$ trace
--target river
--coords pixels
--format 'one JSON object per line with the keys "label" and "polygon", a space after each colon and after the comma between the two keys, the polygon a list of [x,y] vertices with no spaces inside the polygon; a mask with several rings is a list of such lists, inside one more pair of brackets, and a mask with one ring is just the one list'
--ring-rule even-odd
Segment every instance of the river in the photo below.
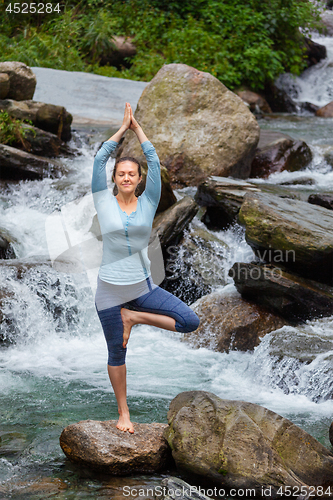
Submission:
{"label": "river", "polygon": [[[0,348],[0,499],[35,500],[50,498],[61,500],[123,498],[122,488],[127,485],[159,485],[162,475],[138,476],[131,478],[107,478],[77,468],[68,462],[59,447],[59,436],[65,425],[87,419],[105,420],[117,418],[117,409],[106,371],[106,345],[94,305],[92,288],[85,274],[65,274],[52,269],[45,261],[49,256],[44,224],[53,211],[89,193],[93,158],[99,142],[108,138],[112,132],[104,126],[91,128],[81,125],[75,131],[76,141],[80,141],[81,157],[63,160],[70,170],[66,177],[8,184],[0,190],[0,225],[13,237],[15,252],[19,258],[40,263],[33,266],[17,281],[15,267],[0,265],[1,278],[13,295],[3,306],[4,314],[12,321],[0,323],[0,334],[6,337],[6,341]],[[170,400],[183,390],[208,390],[223,398],[242,400],[260,404],[288,418],[329,447],[328,431],[333,415],[332,387],[333,317],[310,321],[298,328],[285,327],[280,331],[285,347],[283,359],[274,353],[275,333],[267,335],[253,353],[232,352],[228,354],[193,348],[182,341],[181,334],[138,325],[133,329],[127,356],[128,376],[128,397],[132,420],[139,422],[165,422]],[[261,128],[284,131],[295,138],[303,138],[310,146],[314,154],[313,163],[303,172],[274,174],[266,182],[277,183],[306,176],[312,178],[313,186],[297,185],[293,187],[305,193],[316,191],[333,192],[333,171],[323,156],[333,148],[333,119],[323,119],[308,115],[277,115],[259,120]],[[219,261],[222,269],[227,269],[237,260],[251,260],[252,252],[244,240],[244,232],[239,226],[213,233],[232,250],[228,257]],[[324,82],[324,72],[330,71],[329,60],[310,71],[318,71],[317,81]],[[298,349],[310,356],[308,364],[301,364],[293,352],[295,341]],[[222,295],[236,292],[229,277],[227,285],[215,286]],[[326,350],[313,353],[311,346],[326,340]],[[302,93],[298,93],[299,100],[309,100],[301,77]],[[329,92],[319,99],[323,105],[333,98]],[[196,217],[191,224],[189,231],[203,224]],[[178,191],[179,198],[185,191]]]}

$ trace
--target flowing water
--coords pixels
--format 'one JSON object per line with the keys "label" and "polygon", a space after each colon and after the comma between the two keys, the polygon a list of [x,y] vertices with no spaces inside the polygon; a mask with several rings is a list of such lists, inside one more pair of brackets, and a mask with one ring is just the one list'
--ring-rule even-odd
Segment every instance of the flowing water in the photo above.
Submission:
{"label": "flowing water", "polygon": [[[31,263],[17,280],[17,269],[11,260],[0,265],[1,281],[8,293],[1,303],[1,309],[6,320],[1,323],[0,335],[4,340],[0,348],[0,499],[92,499],[123,498],[123,486],[151,486],[160,484],[161,475],[109,478],[78,469],[67,461],[59,447],[59,436],[65,425],[87,419],[105,420],[117,418],[117,409],[106,371],[106,347],[100,323],[94,307],[94,297],[91,282],[85,273],[68,274],[57,271],[50,266],[45,224],[50,214],[75,200],[88,200],[80,205],[80,224],[75,228],[76,236],[85,235],[87,230],[83,222],[92,209],[89,196],[93,157],[99,141],[109,137],[109,131],[96,129],[89,141],[82,140],[80,147],[82,155],[64,162],[68,167],[68,174],[64,178],[3,184],[0,193],[0,227],[11,235],[17,257]],[[332,317],[307,322],[300,327],[285,327],[266,336],[253,353],[217,353],[204,348],[195,349],[183,342],[181,334],[138,325],[133,330],[127,355],[129,404],[133,421],[148,423],[153,421],[164,422],[170,402],[179,392],[193,389],[210,391],[223,398],[242,400],[260,404],[290,419],[329,447],[328,432],[333,412],[333,383],[332,366],[333,350]],[[293,188],[305,193],[316,191],[333,192],[333,171],[324,155],[333,147],[333,120],[316,118],[312,116],[281,116],[260,120],[260,127],[286,132],[296,138],[303,138],[312,148],[314,159],[304,172],[274,174],[266,182],[274,184],[307,176],[314,182],[311,186],[297,185]],[[204,266],[223,272],[225,279],[212,285],[222,296],[237,292],[226,272],[236,260],[251,261],[252,251],[245,242],[243,229],[235,226],[227,231],[218,231],[213,234],[222,242],[216,244],[216,262],[204,262]],[[187,236],[204,225],[196,218],[191,224]],[[80,129],[75,135],[87,138]],[[331,97],[328,89],[325,104]]]}

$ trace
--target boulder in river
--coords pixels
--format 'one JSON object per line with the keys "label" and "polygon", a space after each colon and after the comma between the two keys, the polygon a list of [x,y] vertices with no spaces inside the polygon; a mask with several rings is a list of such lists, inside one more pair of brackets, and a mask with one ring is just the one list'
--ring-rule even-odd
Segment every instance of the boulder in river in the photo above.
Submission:
{"label": "boulder in river", "polygon": [[308,145],[303,141],[293,139],[288,135],[273,131],[261,130],[259,143],[252,164],[250,177],[260,177],[265,178],[274,173],[286,170],[291,172],[299,170],[306,167],[312,161],[312,154]]}
{"label": "boulder in river", "polygon": [[170,463],[171,453],[163,434],[167,424],[155,423],[147,424],[133,423],[135,434],[121,431],[116,428],[117,421],[113,420],[107,421],[86,420],[67,426],[62,432],[60,439],[60,446],[69,460],[86,468],[114,475],[128,475],[136,473],[149,473],[162,470]]}
{"label": "boulder in river", "polygon": [[[162,67],[149,84],[145,88],[137,105],[135,116],[155,146],[162,164],[168,169],[173,186],[179,187],[197,185],[210,175],[231,176],[238,178],[248,178],[250,171],[250,167],[259,137],[259,127],[255,118],[241,99],[210,74],[183,64],[170,64]],[[127,156],[142,157],[142,152],[135,135],[130,130],[126,135],[119,156]]]}
{"label": "boulder in river", "polygon": [[47,157],[67,156],[71,156],[79,154],[79,151],[68,145],[56,135],[28,124],[21,125],[25,135],[22,142],[18,141],[10,145],[11,146],[28,152],[35,155]]}
{"label": "boulder in river", "polygon": [[324,106],[320,108],[316,111],[316,116],[327,118],[332,118],[333,116],[333,101],[331,101],[331,102]]}
{"label": "boulder in river", "polygon": [[229,274],[234,280],[236,288],[242,296],[274,311],[287,320],[296,323],[317,317],[329,316],[333,314],[333,288],[327,285],[295,275],[278,266],[268,265],[263,265],[252,263],[242,263],[236,262],[230,270]]}
{"label": "boulder in river", "polygon": [[60,177],[64,172],[64,166],[56,160],[42,157],[28,153],[12,147],[0,144],[0,179],[10,180],[41,179],[45,177],[50,177],[55,178]]}
{"label": "boulder in river", "polygon": [[330,210],[333,210],[333,196],[331,195],[320,193],[314,193],[309,196],[308,201],[308,202],[312,204],[321,206]]}
{"label": "boulder in river", "polygon": [[9,99],[13,99],[17,101],[20,101],[32,99],[34,94],[37,82],[36,76],[28,66],[21,62],[11,61],[4,62],[0,62],[0,73],[6,73],[9,77],[9,90],[6,96]]}
{"label": "boulder in river", "polygon": [[271,113],[272,111],[270,107],[265,98],[258,94],[254,92],[248,90],[244,90],[242,91],[238,91],[237,94],[244,102],[248,104],[251,111],[258,114],[263,113]]}
{"label": "boulder in river", "polygon": [[260,259],[265,262],[270,262],[277,266],[283,265],[303,276],[314,280],[329,284],[333,284],[333,213],[322,207],[310,204],[306,202],[294,199],[284,199],[267,193],[246,193],[239,214],[239,222],[246,227],[246,240]]}
{"label": "boulder in river", "polygon": [[326,46],[313,41],[313,40],[307,37],[304,37],[304,44],[306,51],[306,55],[307,59],[308,67],[318,64],[321,60],[326,58],[327,56],[327,51]]}
{"label": "boulder in river", "polygon": [[252,489],[251,497],[264,497],[262,488],[269,492],[269,498],[280,498],[290,491],[297,491],[305,496],[311,492],[310,487],[321,486],[325,488],[333,486],[333,454],[310,435],[287,419],[261,406],[251,403],[240,401],[224,400],[211,393],[203,391],[191,391],[178,394],[172,401],[168,413],[168,421],[169,425],[164,434],[172,450],[172,455],[179,469],[228,488],[236,488],[248,491]]}
{"label": "boulder in river", "polygon": [[31,100],[26,100],[18,102],[10,99],[3,100],[0,100],[0,110],[5,111],[11,116],[18,119],[31,121],[36,127],[56,135],[63,141],[68,142],[71,138],[71,131],[72,115],[66,111],[64,107]]}
{"label": "boulder in river", "polygon": [[180,200],[165,211],[159,214],[154,218],[153,225],[153,238],[157,233],[163,250],[167,251],[168,246],[178,244],[183,235],[184,230],[195,216],[199,208],[196,202],[190,196],[186,196]]}
{"label": "boulder in river", "polygon": [[252,191],[255,192],[260,192],[260,189],[256,185],[242,180],[215,176],[211,176],[198,186],[195,196],[195,201],[201,206],[207,207],[202,219],[209,229],[213,229],[217,228],[224,229],[229,225],[235,222],[246,192]]}
{"label": "boulder in river", "polygon": [[232,350],[245,351],[252,351],[260,342],[260,338],[266,334],[287,324],[287,321],[263,307],[253,302],[242,298],[239,293],[235,291],[228,294],[224,292],[217,291],[201,298],[191,306],[200,319],[200,324],[198,328],[195,332],[185,333],[183,338],[195,347],[206,347],[210,349],[222,352],[228,352]]}
{"label": "boulder in river", "polygon": [[264,95],[272,111],[278,113],[282,112],[291,113],[297,113],[297,106],[295,102],[289,97],[285,90],[278,88],[274,83],[270,82],[270,83],[266,84],[264,91]]}

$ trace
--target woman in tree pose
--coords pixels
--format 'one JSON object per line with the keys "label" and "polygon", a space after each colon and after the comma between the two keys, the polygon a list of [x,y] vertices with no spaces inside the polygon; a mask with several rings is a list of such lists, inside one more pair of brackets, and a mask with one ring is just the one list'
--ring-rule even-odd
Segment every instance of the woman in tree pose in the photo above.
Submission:
{"label": "woman in tree pose", "polygon": [[[96,155],[94,162],[91,188],[103,239],[103,255],[98,274],[95,306],[102,325],[108,348],[108,372],[118,405],[119,419],[116,428],[134,433],[127,404],[126,389],[126,373],[125,356],[132,326],[136,324],[146,324],[172,331],[187,332],[197,329],[199,322],[198,316],[181,300],[158,286],[152,280],[147,249],[153,221],[160,198],[161,188],[160,163],[154,147],[148,139],[134,117],[130,104],[126,103],[122,126],[109,140],[105,141]],[[147,160],[148,170],[145,190],[139,197],[135,197],[135,191],[142,178],[140,163],[133,157],[123,157],[117,160],[111,177],[119,190],[115,197],[107,187],[106,168],[107,161],[128,128],[135,132]]]}

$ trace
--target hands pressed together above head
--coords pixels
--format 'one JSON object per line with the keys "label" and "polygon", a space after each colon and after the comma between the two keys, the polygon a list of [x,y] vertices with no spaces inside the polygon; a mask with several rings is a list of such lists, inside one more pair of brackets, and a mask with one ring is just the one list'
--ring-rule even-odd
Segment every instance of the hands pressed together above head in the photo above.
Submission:
{"label": "hands pressed together above head", "polygon": [[137,136],[141,144],[148,140],[141,127],[138,123],[134,116],[130,103],[126,102],[123,121],[121,128],[108,140],[113,140],[117,143],[128,129],[132,130]]}

